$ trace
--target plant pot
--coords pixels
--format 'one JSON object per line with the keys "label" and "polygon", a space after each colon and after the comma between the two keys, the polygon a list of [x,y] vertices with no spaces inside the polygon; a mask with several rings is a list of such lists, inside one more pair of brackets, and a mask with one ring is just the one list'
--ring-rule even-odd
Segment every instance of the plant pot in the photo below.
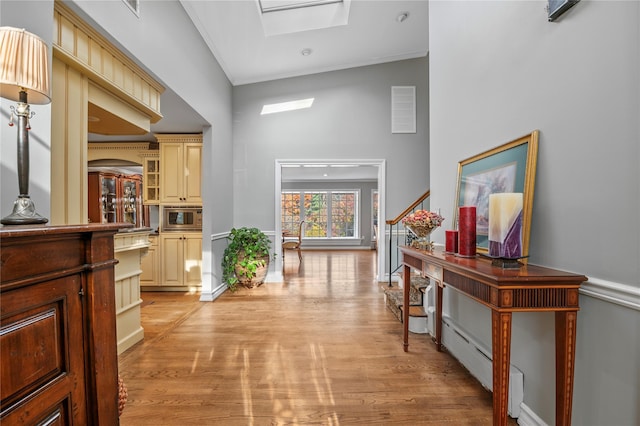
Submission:
{"label": "plant pot", "polygon": [[238,262],[235,267],[235,273],[239,283],[248,288],[252,288],[262,285],[268,272],[269,262],[269,256],[264,256],[258,260],[259,265],[256,265],[255,271],[247,272],[247,268],[242,266],[241,263],[244,258],[244,253],[240,252],[238,255]]}

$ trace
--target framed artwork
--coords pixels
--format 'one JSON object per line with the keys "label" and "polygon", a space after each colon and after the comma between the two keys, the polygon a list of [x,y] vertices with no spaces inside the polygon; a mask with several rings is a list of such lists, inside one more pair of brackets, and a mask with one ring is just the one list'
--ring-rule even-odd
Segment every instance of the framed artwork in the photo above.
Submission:
{"label": "framed artwork", "polygon": [[523,242],[522,253],[524,257],[528,256],[528,251],[536,169],[539,131],[535,129],[532,133],[459,162],[458,166],[457,185],[454,212],[454,223],[457,230],[458,218],[458,208],[462,206],[476,206],[476,248],[478,253],[488,253],[489,195],[495,193],[523,193]]}
{"label": "framed artwork", "polygon": [[581,0],[548,0],[548,7],[547,5],[548,13],[548,21],[552,22],[556,20],[564,13],[570,8]]}

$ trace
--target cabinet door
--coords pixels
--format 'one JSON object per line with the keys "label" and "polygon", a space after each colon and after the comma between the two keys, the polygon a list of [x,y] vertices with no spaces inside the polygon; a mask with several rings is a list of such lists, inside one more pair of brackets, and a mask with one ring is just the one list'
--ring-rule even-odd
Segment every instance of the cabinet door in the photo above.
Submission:
{"label": "cabinet door", "polygon": [[160,181],[159,156],[154,157],[149,157],[144,159],[144,177],[143,181],[144,185],[144,191],[143,196],[145,205],[157,205],[160,200]]}
{"label": "cabinet door", "polygon": [[130,223],[137,227],[141,227],[140,214],[140,206],[139,183],[137,178],[126,177],[121,179],[122,193],[121,197],[122,205],[122,217],[121,222]]}
{"label": "cabinet door", "polygon": [[2,314],[0,339],[2,412],[0,418],[0,424],[52,424],[87,425],[86,402],[83,327],[83,311],[80,293],[82,278],[78,275],[47,281],[28,287],[2,292]]}
{"label": "cabinet door", "polygon": [[184,263],[183,259],[184,255],[182,234],[166,234],[161,237],[162,279],[161,285],[168,286],[183,286],[184,268]]}
{"label": "cabinet door", "polygon": [[174,204],[183,202],[184,171],[183,148],[183,143],[176,143],[164,142],[160,144],[161,154],[160,158],[161,180],[161,202]]}
{"label": "cabinet door", "polygon": [[184,167],[185,171],[184,182],[184,198],[187,203],[202,204],[201,179],[201,160],[202,144],[185,144],[184,149]]}
{"label": "cabinet door", "polygon": [[156,236],[149,236],[149,240],[151,244],[146,255],[141,258],[141,267],[140,284],[143,286],[157,286],[161,285],[160,278],[159,280],[160,272],[159,254],[158,237]]}
{"label": "cabinet door", "polygon": [[186,234],[184,241],[184,256],[185,274],[184,285],[193,286],[200,286],[202,282],[201,272],[202,256],[202,238],[201,234],[196,234],[190,235]]}

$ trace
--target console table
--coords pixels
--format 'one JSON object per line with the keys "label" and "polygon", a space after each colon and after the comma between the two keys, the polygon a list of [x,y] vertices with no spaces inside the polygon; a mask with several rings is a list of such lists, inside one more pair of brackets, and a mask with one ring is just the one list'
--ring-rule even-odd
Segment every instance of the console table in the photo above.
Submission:
{"label": "console table", "polygon": [[[556,382],[556,425],[570,425],[571,421],[577,314],[579,307],[578,291],[581,283],[588,279],[584,276],[528,264],[516,269],[504,269],[493,266],[490,259],[481,257],[465,258],[435,250],[431,252],[419,250],[409,247],[400,247],[404,276],[403,306],[409,306],[410,273],[412,268],[420,271],[423,276],[433,279],[436,283],[436,332],[435,341],[439,352],[441,348],[443,287],[449,286],[491,309],[492,313],[493,416],[493,425],[506,425],[509,379],[512,312],[555,312]],[[403,309],[403,330],[404,350],[408,352],[408,337],[409,309]]]}

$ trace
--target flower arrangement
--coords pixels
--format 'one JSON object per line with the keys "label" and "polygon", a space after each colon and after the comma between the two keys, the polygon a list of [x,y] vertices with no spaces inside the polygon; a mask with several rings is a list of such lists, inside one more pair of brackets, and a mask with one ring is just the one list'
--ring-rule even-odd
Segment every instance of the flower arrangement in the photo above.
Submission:
{"label": "flower arrangement", "polygon": [[404,217],[402,220],[403,224],[413,229],[428,228],[430,231],[440,226],[445,219],[437,213],[429,211],[423,210],[418,210],[413,213]]}
{"label": "flower arrangement", "polygon": [[402,220],[403,225],[409,229],[418,239],[411,239],[411,246],[423,250],[433,250],[433,243],[429,241],[429,235],[433,230],[441,225],[444,220],[444,218],[437,213],[424,210],[418,210],[404,217]]}

